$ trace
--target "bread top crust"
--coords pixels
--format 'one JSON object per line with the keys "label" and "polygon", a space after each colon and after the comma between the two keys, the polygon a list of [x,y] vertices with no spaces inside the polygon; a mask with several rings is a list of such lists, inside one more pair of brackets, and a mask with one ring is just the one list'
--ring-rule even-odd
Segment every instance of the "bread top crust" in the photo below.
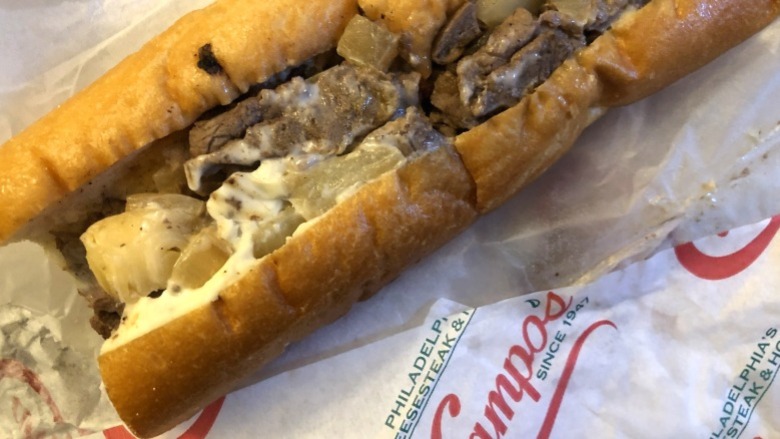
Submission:
{"label": "bread top crust", "polygon": [[616,23],[610,31],[580,53],[577,58],[582,65],[596,73],[604,87],[598,104],[612,107],[630,104],[656,92],[708,63],[768,25],[780,15],[780,0],[653,0],[640,10],[628,14]]}
{"label": "bread top crust", "polygon": [[[0,204],[4,207],[0,220],[0,242],[4,242],[35,216],[123,158],[153,141],[188,126],[208,109],[231,101],[254,84],[262,82],[276,73],[332,48],[357,8],[355,0],[309,0],[303,3],[279,0],[220,0],[207,8],[190,13],[85,89],[0,147]],[[198,66],[199,50],[208,43],[222,71],[210,74]]]}
{"label": "bread top crust", "polygon": [[485,123],[457,137],[456,146],[477,184],[477,202],[480,213],[492,210],[532,181],[570,147],[582,130],[608,108],[632,103],[660,90],[706,64],[769,24],[780,14],[780,0],[653,0],[640,10],[628,12],[615,22],[610,30],[578,52],[533,93],[527,96],[517,105],[494,117]]}
{"label": "bread top crust", "polygon": [[594,106],[600,96],[601,86],[592,72],[582,67],[575,60],[568,60],[554,72],[552,76],[534,92],[522,99],[520,103],[456,138],[455,145],[477,186],[477,206],[481,214],[495,208],[532,181],[567,151],[585,127],[603,113],[603,109]]}

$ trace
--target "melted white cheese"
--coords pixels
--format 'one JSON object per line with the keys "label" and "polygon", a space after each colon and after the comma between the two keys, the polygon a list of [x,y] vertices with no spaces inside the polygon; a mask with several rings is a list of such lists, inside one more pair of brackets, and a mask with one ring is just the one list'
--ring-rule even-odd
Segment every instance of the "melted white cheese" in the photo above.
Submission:
{"label": "melted white cheese", "polygon": [[257,261],[254,255],[254,243],[251,235],[247,234],[236,240],[230,241],[234,248],[234,252],[220,270],[200,288],[192,289],[168,288],[157,298],[144,297],[135,302],[126,304],[122,322],[109,339],[104,342],[101,349],[101,353],[105,353],[117,348],[173,320],[210,303],[217,299],[220,292],[248,272]]}
{"label": "melted white cheese", "polygon": [[[305,173],[331,176],[332,181],[318,182],[319,189],[339,202],[352,194],[365,182],[401,165],[406,160],[394,145],[367,142],[350,153],[355,159],[340,157],[324,158],[314,155],[265,160],[255,172],[235,174],[212,195],[207,204],[207,210],[216,222],[220,236],[232,245],[234,251],[222,268],[200,288],[182,289],[171,285],[157,298],[144,297],[133,303],[126,304],[122,323],[110,338],[103,344],[101,352],[106,353],[169,322],[216,300],[221,292],[248,272],[260,260],[256,257],[258,241],[293,236],[315,223],[321,216],[316,216],[301,224],[290,224],[290,213],[289,199],[296,190],[295,185]],[[345,187],[341,177],[335,178],[340,171],[349,172],[353,165],[360,165],[365,171],[349,177],[354,181]],[[380,164],[362,167],[368,158]],[[291,179],[294,173],[297,179]]]}
{"label": "melted white cheese", "polygon": [[288,162],[284,159],[264,160],[255,172],[247,173],[239,172],[233,174],[220,188],[211,195],[207,205],[207,210],[210,216],[215,219],[220,237],[230,243],[236,242],[245,234],[252,234],[259,222],[278,216],[285,206],[284,200],[290,195],[284,176],[288,167]]}

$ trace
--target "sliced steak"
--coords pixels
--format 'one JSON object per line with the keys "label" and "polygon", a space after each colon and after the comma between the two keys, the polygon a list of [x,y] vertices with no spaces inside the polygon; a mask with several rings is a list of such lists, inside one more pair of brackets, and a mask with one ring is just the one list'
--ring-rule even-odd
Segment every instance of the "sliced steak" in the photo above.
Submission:
{"label": "sliced steak", "polygon": [[253,87],[247,97],[232,107],[223,107],[210,112],[207,118],[195,123],[189,133],[189,140],[191,157],[195,157],[215,151],[229,141],[243,137],[248,128],[260,122],[265,118],[277,117],[270,113],[273,109],[264,103],[261,94],[262,90],[275,88],[296,76],[307,78],[335,65],[336,54],[332,52],[326,52],[310,59],[298,66],[290,67],[273,75],[264,82]]}
{"label": "sliced steak", "polygon": [[480,36],[482,33],[477,17],[477,6],[475,1],[466,1],[456,12],[439,34],[435,40],[432,52],[432,60],[438,64],[445,65],[456,61],[461,55],[466,47]]}
{"label": "sliced steak", "polygon": [[471,58],[464,59],[458,66],[460,96],[464,104],[470,109],[473,116],[480,118],[510,107],[518,102],[524,96],[547,79],[555,69],[563,63],[575,50],[584,45],[585,41],[580,29],[571,27],[569,22],[554,12],[550,11],[542,15],[538,29],[534,38],[500,65],[485,74],[482,68],[487,64],[495,65],[494,54],[477,53]]}
{"label": "sliced steak", "polygon": [[[405,107],[418,105],[419,75],[415,73],[405,74],[386,74],[373,69],[343,64],[327,70],[307,81],[297,77],[274,90],[263,90],[260,94],[260,109],[263,113],[261,122],[247,129],[243,139],[229,141],[216,150],[192,159],[184,165],[190,189],[203,193],[202,179],[227,165],[252,167],[264,159],[302,153],[330,155],[343,153],[348,147],[374,129],[403,113]],[[240,118],[254,111],[247,103],[246,108],[238,112]]]}
{"label": "sliced steak", "polygon": [[527,10],[519,8],[496,28],[486,40],[484,45],[473,53],[460,59],[455,70],[446,72],[437,79],[431,101],[443,114],[441,118],[458,129],[471,129],[490,116],[514,105],[526,94],[543,82],[555,69],[578,48],[586,44],[581,28],[572,19],[553,10],[545,12],[539,17],[535,17]]}
{"label": "sliced steak", "polygon": [[109,338],[113,332],[120,324],[125,305],[103,292],[91,292],[90,297],[94,299],[91,303],[94,313],[90,320],[91,327],[100,335],[105,339]]}
{"label": "sliced steak", "polygon": [[364,143],[372,142],[392,145],[398,148],[405,156],[409,156],[415,152],[432,150],[447,144],[448,140],[444,135],[436,130],[426,116],[416,107],[409,107],[405,115],[388,123],[372,132],[364,139]]}

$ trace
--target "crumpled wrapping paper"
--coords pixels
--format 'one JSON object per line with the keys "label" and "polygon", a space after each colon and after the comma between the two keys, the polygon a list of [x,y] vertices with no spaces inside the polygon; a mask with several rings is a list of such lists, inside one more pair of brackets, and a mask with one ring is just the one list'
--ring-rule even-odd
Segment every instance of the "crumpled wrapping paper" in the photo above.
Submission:
{"label": "crumpled wrapping paper", "polygon": [[[780,56],[780,22],[769,28],[705,68],[652,97],[625,108],[613,110],[586,131],[570,153],[527,190],[481,220],[453,242],[412,269],[370,301],[360,304],[345,318],[291,348],[287,354],[257,375],[263,378],[320,361],[419,326],[441,298],[470,307],[484,306],[526,293],[593,281],[612,270],[643,258],[664,247],[767,218],[780,210],[776,196],[780,109]],[[4,31],[0,52],[7,65],[0,76],[0,139],[6,139],[84,86],[186,11],[209,2],[95,0],[57,3],[10,1],[0,6],[0,26]],[[17,335],[4,338],[3,354],[41,375],[53,400],[77,400],[74,408],[61,408],[64,423],[80,424],[82,429],[99,429],[117,422],[102,397],[74,398],[64,379],[49,377],[52,353],[34,349],[18,339],[50,340],[61,351],[77,351],[96,389],[93,357],[96,339],[84,326],[83,311],[72,288],[58,278],[32,287],[26,279],[46,280],[40,273],[54,270],[37,249],[21,252],[16,247],[0,249],[0,275],[4,286],[0,294],[0,313]],[[49,414],[39,402],[36,417],[43,424]],[[80,322],[82,326],[63,324],[63,330],[53,330],[61,321]],[[54,310],[41,304],[60,304]]]}
{"label": "crumpled wrapping paper", "polygon": [[76,293],[73,279],[47,258],[41,247],[27,243],[16,243],[0,250],[0,276],[1,282],[0,297],[0,404],[0,437],[39,437],[43,433],[51,433],[58,437],[98,430],[117,421],[100,386],[101,382],[95,361],[99,339],[92,333],[88,323],[91,312]]}

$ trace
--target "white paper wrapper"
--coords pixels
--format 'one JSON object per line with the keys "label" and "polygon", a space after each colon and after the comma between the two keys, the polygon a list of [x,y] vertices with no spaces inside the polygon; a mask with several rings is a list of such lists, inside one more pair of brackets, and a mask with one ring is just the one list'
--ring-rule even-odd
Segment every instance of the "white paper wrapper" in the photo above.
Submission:
{"label": "white paper wrapper", "polygon": [[100,379],[95,361],[99,339],[91,330],[88,323],[91,312],[75,291],[74,283],[70,277],[47,259],[40,247],[25,242],[0,248],[0,277],[2,284],[0,291],[0,405],[0,437],[39,437],[44,433],[55,433],[60,437],[81,432],[99,431],[108,424],[116,423],[116,417],[100,387]]}
{"label": "white paper wrapper", "polygon": [[[335,379],[333,362],[347,355],[360,355],[360,362],[382,372],[387,357],[381,355],[383,343],[398,343],[421,326],[463,307],[485,307],[526,293],[593,281],[615,268],[640,259],[663,247],[770,217],[780,210],[780,200],[776,197],[780,110],[780,26],[779,22],[700,71],[655,96],[627,108],[614,110],[588,130],[569,155],[526,191],[480,221],[452,243],[411,270],[371,300],[357,305],[347,317],[296,345],[256,378],[275,378],[227,399],[219,423],[248,398],[267,401],[262,409],[280,416],[269,436],[296,437],[288,429],[290,407],[303,414],[293,422],[316,436],[327,425],[347,425],[355,415],[342,406],[342,400],[362,401],[360,412],[387,411],[388,397],[366,399],[342,390],[370,385],[381,396],[400,391],[399,382],[355,381],[355,375]],[[9,1],[0,6],[0,24],[5,36],[0,42],[0,56],[15,63],[0,74],[0,140],[11,136],[91,81],[178,16],[208,1],[90,1],[56,3]],[[43,339],[50,330],[62,350],[77,349],[86,368],[96,369],[88,359],[94,349],[83,329],[67,329],[58,333],[49,327],[65,316],[81,316],[72,286],[63,288],[59,280],[40,287],[28,287],[23,279],[40,277],[26,267],[41,260],[40,252],[23,255],[14,249],[3,249],[9,262],[0,264],[3,282],[22,292],[53,290],[51,296],[23,294],[34,301],[63,305],[58,310],[20,302],[18,295],[0,295],[8,319],[21,306],[32,314],[16,320],[29,322],[34,338]],[[0,349],[40,375],[55,400],[74,401],[59,425],[75,424],[84,429],[99,429],[117,423],[104,399],[73,398],[71,389],[46,375],[52,368],[31,346],[6,340]],[[268,397],[261,394],[280,379],[291,380],[283,394],[295,389],[333,391],[330,404],[308,411],[276,403],[281,396]],[[638,274],[636,291],[617,296],[642,302],[644,289],[656,286],[654,275]],[[648,343],[683,335],[663,325],[653,326]],[[233,429],[231,435],[255,431],[257,423],[223,423]],[[488,352],[467,348],[484,367],[492,363]],[[620,375],[636,386],[651,386],[650,377]],[[481,382],[470,375],[458,379],[464,390]],[[36,409],[42,429],[48,416],[45,407]],[[306,387],[309,373],[320,378],[317,387]],[[726,347],[740,345],[731,337],[720,341]],[[668,307],[670,322],[683,317]],[[583,357],[576,368],[588,362],[600,361]],[[730,307],[748,306],[735,301]]]}

